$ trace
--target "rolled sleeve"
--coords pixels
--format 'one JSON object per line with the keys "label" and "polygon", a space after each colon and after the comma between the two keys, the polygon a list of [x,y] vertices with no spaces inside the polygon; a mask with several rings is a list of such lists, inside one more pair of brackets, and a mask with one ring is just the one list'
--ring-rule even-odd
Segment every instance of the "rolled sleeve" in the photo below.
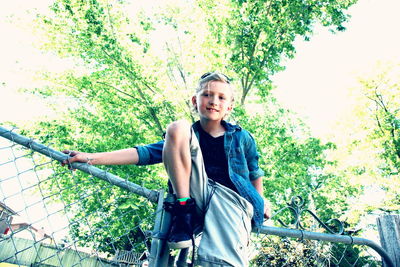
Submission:
{"label": "rolled sleeve", "polygon": [[160,163],[162,162],[162,152],[164,144],[164,141],[160,141],[156,143],[143,146],[138,146],[134,147],[137,149],[139,159],[137,165],[150,165]]}
{"label": "rolled sleeve", "polygon": [[259,159],[259,156],[254,138],[252,137],[250,133],[249,132],[249,136],[247,144],[247,151],[246,155],[247,163],[249,171],[249,179],[252,181],[257,179],[265,175],[264,171],[260,168],[258,163]]}
{"label": "rolled sleeve", "polygon": [[256,169],[258,170],[250,171],[249,176],[250,180],[252,181],[264,176],[265,176],[265,172],[260,168]]}

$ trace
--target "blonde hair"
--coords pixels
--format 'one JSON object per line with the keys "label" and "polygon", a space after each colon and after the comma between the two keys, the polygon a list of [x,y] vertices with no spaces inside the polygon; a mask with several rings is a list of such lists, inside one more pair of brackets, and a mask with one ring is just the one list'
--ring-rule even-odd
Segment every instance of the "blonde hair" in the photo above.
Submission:
{"label": "blonde hair", "polygon": [[200,92],[202,90],[206,88],[207,88],[208,84],[213,81],[218,81],[229,84],[230,85],[231,91],[231,100],[232,104],[234,102],[234,98],[233,89],[231,86],[230,79],[225,74],[218,72],[214,71],[216,72],[208,72],[202,75],[199,81],[198,86],[196,89],[196,94]]}

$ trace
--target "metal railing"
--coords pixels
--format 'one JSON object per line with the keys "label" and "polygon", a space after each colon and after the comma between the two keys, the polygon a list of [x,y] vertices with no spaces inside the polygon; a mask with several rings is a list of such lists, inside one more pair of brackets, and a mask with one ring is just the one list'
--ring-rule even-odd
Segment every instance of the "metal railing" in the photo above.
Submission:
{"label": "metal railing", "polygon": [[[167,248],[165,240],[169,225],[170,215],[163,210],[163,203],[171,197],[162,190],[151,190],[88,164],[74,162],[71,167],[82,172],[77,172],[61,167],[59,163],[69,156],[0,126],[0,164],[0,261],[19,265],[74,266],[139,266],[149,264],[153,266],[185,266],[187,250],[182,250],[178,256]],[[293,229],[286,225],[276,216],[272,217],[276,226],[263,226],[254,230],[251,254],[251,266],[378,266],[384,262],[386,266],[394,266],[390,257],[379,245],[368,239],[343,234],[343,227],[339,226],[339,232],[333,232],[311,212],[303,208],[301,199],[295,198],[286,209],[290,210],[295,216]],[[318,227],[327,228],[329,233],[307,231],[302,224],[299,215],[307,211]]]}

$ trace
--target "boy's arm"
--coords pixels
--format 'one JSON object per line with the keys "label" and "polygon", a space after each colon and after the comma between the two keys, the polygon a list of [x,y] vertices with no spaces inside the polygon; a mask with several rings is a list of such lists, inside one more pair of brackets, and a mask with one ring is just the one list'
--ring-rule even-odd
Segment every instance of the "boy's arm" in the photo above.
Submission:
{"label": "boy's arm", "polygon": [[263,197],[263,182],[262,184],[263,177],[260,177],[256,179],[251,181],[252,184],[260,195]]}
{"label": "boy's arm", "polygon": [[77,162],[81,162],[86,163],[93,165],[123,165],[134,164],[136,165],[139,161],[139,156],[136,148],[127,148],[129,149],[124,149],[110,152],[90,153],[81,152],[75,151],[64,150],[63,153],[71,155],[69,159],[62,162],[63,166],[69,163]]}
{"label": "boy's arm", "polygon": [[62,165],[75,162],[80,162],[87,163],[93,165],[126,165],[130,164],[139,165],[150,165],[162,162],[162,154],[164,143],[164,141],[160,141],[156,143],[143,146],[138,146],[131,148],[123,149],[110,152],[90,153],[66,150],[62,151],[64,153],[69,155],[70,159],[62,161]]}
{"label": "boy's arm", "polygon": [[263,192],[263,181],[262,183],[263,177],[260,177],[256,179],[251,181],[252,184],[259,194],[263,197],[264,201],[264,217],[267,219],[271,218],[271,206],[269,201],[264,197]]}

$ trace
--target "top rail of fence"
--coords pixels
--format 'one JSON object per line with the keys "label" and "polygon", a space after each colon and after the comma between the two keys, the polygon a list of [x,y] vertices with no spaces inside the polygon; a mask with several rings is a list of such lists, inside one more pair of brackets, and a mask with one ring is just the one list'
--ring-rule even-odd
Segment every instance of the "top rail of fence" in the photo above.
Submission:
{"label": "top rail of fence", "polygon": [[[134,183],[93,166],[86,163],[75,162],[70,165],[74,169],[78,169],[110,183],[124,189],[128,190],[128,191],[146,198],[153,203],[158,201],[159,192],[154,190],[150,190]],[[34,141],[34,140],[18,134],[10,130],[0,126],[0,136],[1,136],[13,142],[23,146],[46,156],[57,161],[61,162],[69,158],[69,156],[61,152],[55,150],[49,147]]]}

